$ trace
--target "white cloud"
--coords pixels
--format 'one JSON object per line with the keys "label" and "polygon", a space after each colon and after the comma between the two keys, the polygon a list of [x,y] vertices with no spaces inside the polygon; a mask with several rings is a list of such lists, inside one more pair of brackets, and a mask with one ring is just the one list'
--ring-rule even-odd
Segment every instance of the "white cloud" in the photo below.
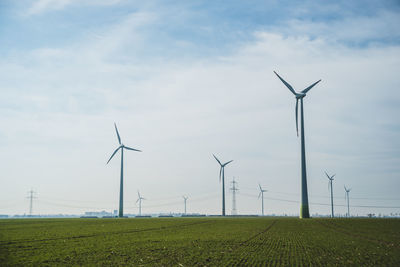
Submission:
{"label": "white cloud", "polygon": [[400,17],[397,11],[393,10],[379,10],[376,15],[372,16],[352,14],[341,19],[331,20],[325,20],[315,21],[304,19],[294,19],[288,20],[286,25],[277,27],[274,27],[276,32],[284,33],[288,35],[306,36],[310,36],[319,38],[323,38],[330,42],[345,42],[360,45],[366,42],[379,43],[383,44],[388,41],[397,40],[400,36],[396,26],[400,24]]}
{"label": "white cloud", "polygon": [[36,15],[40,13],[44,12],[48,10],[58,10],[62,9],[73,2],[73,0],[36,0],[32,5],[27,11],[27,15]]}
{"label": "white cloud", "polygon": [[82,5],[112,5],[117,4],[121,2],[121,0],[35,0],[30,7],[26,10],[26,15],[30,16],[33,15],[38,15],[46,12],[53,11],[63,10],[65,8],[71,5],[77,4]]}

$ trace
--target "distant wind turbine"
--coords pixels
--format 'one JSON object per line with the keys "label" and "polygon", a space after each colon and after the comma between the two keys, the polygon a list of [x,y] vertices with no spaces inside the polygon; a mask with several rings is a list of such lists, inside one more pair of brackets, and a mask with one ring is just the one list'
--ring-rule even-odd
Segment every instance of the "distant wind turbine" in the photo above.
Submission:
{"label": "distant wind turbine", "polygon": [[135,149],[128,147],[123,144],[122,144],[121,140],[116,124],[114,123],[115,128],[118,140],[120,146],[114,151],[107,163],[108,164],[115,154],[121,149],[121,164],[120,183],[120,189],[119,208],[119,217],[123,217],[123,155],[124,149],[136,151],[141,152],[140,150]]}
{"label": "distant wind turbine", "polygon": [[305,148],[304,125],[303,103],[303,99],[308,91],[322,80],[319,80],[303,90],[299,93],[296,92],[291,85],[282,78],[274,71],[277,76],[291,92],[295,95],[296,99],[296,106],[295,111],[296,123],[297,137],[298,135],[298,105],[299,99],[301,104],[300,113],[301,135],[301,186],[302,190],[301,201],[300,214],[300,218],[310,218],[309,212],[308,195],[307,184],[306,163]]}
{"label": "distant wind turbine", "polygon": [[344,187],[345,191],[345,200],[347,200],[347,212],[346,217],[350,217],[349,206],[349,193],[351,190],[351,188],[347,189],[345,185]]}
{"label": "distant wind turbine", "polygon": [[261,195],[262,201],[262,216],[264,216],[264,192],[267,192],[267,190],[262,189],[261,185],[259,183],[259,188],[260,192],[258,196],[259,199]]}
{"label": "distant wind turbine", "polygon": [[182,196],[184,200],[184,213],[186,216],[186,204],[188,197],[186,196]]}
{"label": "distant wind turbine", "polygon": [[137,192],[138,194],[138,198],[136,202],[137,204],[139,201],[139,216],[141,216],[141,206],[142,200],[147,200],[141,196],[139,191]]}
{"label": "distant wind turbine", "polygon": [[227,162],[223,164],[220,161],[217,157],[213,154],[214,157],[219,164],[220,166],[219,180],[221,183],[221,175],[222,177],[222,216],[225,216],[225,188],[224,171],[224,167],[233,161],[233,160]]}
{"label": "distant wind turbine", "polygon": [[334,213],[333,196],[333,179],[334,181],[333,177],[337,174],[332,175],[334,176],[330,176],[326,173],[328,172],[325,172],[326,175],[329,180],[328,185],[328,191],[330,187],[331,199],[331,217],[334,218]]}

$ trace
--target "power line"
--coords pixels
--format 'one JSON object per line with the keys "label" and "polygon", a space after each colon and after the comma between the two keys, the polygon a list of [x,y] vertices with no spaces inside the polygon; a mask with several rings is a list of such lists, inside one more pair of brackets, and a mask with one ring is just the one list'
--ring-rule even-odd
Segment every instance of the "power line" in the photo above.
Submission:
{"label": "power line", "polygon": [[[370,200],[386,200],[391,201],[395,200],[400,200],[400,198],[391,198],[373,197],[351,197],[351,199]],[[299,196],[299,194],[297,193],[289,193],[285,192],[273,191],[269,190],[270,193],[273,193],[286,195]],[[317,198],[330,198],[330,196],[322,195],[309,195],[310,197]],[[256,190],[253,188],[246,187],[242,187],[242,192],[244,188],[248,192],[252,192]],[[332,197],[335,199],[342,199],[342,197]]]}
{"label": "power line", "polygon": [[[41,203],[42,203],[53,206],[66,207],[71,208],[82,209],[109,209],[109,207],[105,208],[104,208],[105,204],[103,207],[85,206],[87,205],[81,206],[79,204],[75,205],[61,203],[57,201],[55,201],[49,198],[46,198],[51,201],[43,200],[41,197],[41,200],[37,200]],[[204,195],[200,197],[196,197],[192,198],[191,202],[200,202],[205,200],[214,199],[218,197],[218,194],[207,194],[209,195]],[[181,203],[181,201],[176,201],[172,202],[168,202],[160,204],[146,205],[147,208],[153,208],[171,206],[176,205]],[[149,199],[148,202],[153,202],[154,204],[154,199]],[[67,201],[69,200],[64,200]]]}
{"label": "power line", "polygon": [[63,204],[52,202],[42,200],[38,200],[38,202],[53,206],[66,207],[70,208],[83,209],[109,209],[107,208],[102,208],[96,207],[90,206],[92,207],[84,206],[79,206],[75,205]]}
{"label": "power line", "polygon": [[[78,203],[71,204],[67,203],[61,203],[55,199],[45,198],[40,197],[40,200],[36,200],[40,203],[43,203],[48,205],[55,206],[70,208],[79,209],[109,209],[111,205],[100,205],[100,207],[95,207],[91,205],[87,206],[84,202],[82,206]],[[147,208],[153,208],[166,207],[171,206],[178,205],[182,202],[177,200],[180,198],[176,197],[177,201],[172,201],[168,202],[160,203],[160,201],[154,201],[154,199],[150,199],[149,202],[154,204],[146,205]],[[352,205],[352,207],[361,208],[391,209],[400,209],[400,206],[378,205]],[[191,200],[193,202],[200,202],[211,199],[218,198],[218,193],[211,194],[203,194],[196,197],[192,197]],[[294,203],[298,204],[300,202],[297,200],[283,198],[265,197],[266,199],[271,200],[283,202]],[[242,191],[240,195],[247,197],[257,198],[257,195],[253,194],[246,193]],[[311,205],[326,206],[331,206],[327,203],[314,202],[310,202]],[[36,192],[32,190],[27,193],[32,194],[32,203]],[[334,204],[335,207],[346,207],[346,205],[342,204]],[[31,198],[30,194],[27,198]],[[173,199],[168,197],[166,199]],[[33,209],[33,202],[32,204],[32,211]],[[29,214],[32,214],[31,210]],[[356,199],[355,197],[351,199]]]}
{"label": "power line", "polygon": [[[352,205],[352,207],[367,208],[392,208],[396,209],[399,208],[400,210],[400,206],[385,206],[367,205]],[[278,198],[266,197],[266,199],[279,201],[295,203],[299,203],[301,201],[295,200],[282,199]],[[332,204],[324,203],[310,202],[310,204],[314,205],[329,206]],[[256,198],[257,196],[251,194],[241,193],[241,195],[252,197]],[[347,207],[347,205],[339,204],[334,204],[334,206],[343,207]]]}

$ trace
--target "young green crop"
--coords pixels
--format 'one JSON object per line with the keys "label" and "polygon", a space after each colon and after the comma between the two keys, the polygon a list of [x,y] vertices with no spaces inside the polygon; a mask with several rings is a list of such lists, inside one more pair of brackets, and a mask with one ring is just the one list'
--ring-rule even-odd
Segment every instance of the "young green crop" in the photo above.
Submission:
{"label": "young green crop", "polygon": [[308,265],[400,266],[400,220],[392,219],[318,219],[302,220],[295,218],[224,218],[214,217],[212,218],[148,218],[116,219],[34,219],[0,220],[0,266],[103,265],[164,266],[231,266]]}

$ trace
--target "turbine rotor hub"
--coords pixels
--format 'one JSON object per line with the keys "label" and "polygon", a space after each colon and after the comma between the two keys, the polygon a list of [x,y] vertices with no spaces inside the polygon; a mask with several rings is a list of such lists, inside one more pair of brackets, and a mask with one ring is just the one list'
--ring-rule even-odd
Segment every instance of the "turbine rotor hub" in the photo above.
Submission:
{"label": "turbine rotor hub", "polygon": [[296,99],[300,99],[306,96],[306,94],[304,93],[299,93],[296,95]]}

